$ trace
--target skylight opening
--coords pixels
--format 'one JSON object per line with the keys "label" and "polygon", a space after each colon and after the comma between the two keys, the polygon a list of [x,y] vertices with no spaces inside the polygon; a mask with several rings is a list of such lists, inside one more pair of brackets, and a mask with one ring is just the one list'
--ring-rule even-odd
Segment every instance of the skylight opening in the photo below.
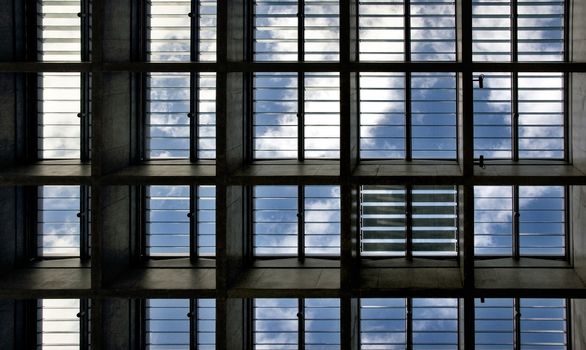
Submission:
{"label": "skylight opening", "polygon": [[146,213],[145,252],[148,257],[189,257],[193,255],[204,257],[210,257],[215,256],[215,186],[156,186],[146,186]]}
{"label": "skylight opening", "polygon": [[253,255],[258,256],[340,256],[340,186],[253,186]]}
{"label": "skylight opening", "polygon": [[71,350],[91,347],[90,337],[91,308],[88,301],[76,299],[39,299],[37,303],[36,328],[36,349],[56,349]]}
{"label": "skylight opening", "polygon": [[561,186],[475,186],[475,256],[509,256],[562,257],[566,256],[566,219],[565,188]]}
{"label": "skylight opening", "polygon": [[457,189],[451,186],[413,186],[407,188],[403,186],[365,186],[361,187],[360,221],[361,255],[367,257],[385,256],[389,257],[400,256],[456,256],[458,246],[457,229]]}

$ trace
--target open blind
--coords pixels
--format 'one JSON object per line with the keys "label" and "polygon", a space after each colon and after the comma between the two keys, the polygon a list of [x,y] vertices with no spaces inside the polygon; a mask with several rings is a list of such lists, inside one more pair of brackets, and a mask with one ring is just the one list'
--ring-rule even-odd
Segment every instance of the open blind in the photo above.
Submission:
{"label": "open blind", "polygon": [[80,349],[80,320],[77,315],[80,311],[80,299],[42,299],[38,301],[37,312],[37,349],[74,350]]}
{"label": "open blind", "polygon": [[80,211],[80,186],[60,186],[40,186],[38,189],[38,225],[37,248],[38,256],[43,257],[80,257],[80,218],[77,216]]}

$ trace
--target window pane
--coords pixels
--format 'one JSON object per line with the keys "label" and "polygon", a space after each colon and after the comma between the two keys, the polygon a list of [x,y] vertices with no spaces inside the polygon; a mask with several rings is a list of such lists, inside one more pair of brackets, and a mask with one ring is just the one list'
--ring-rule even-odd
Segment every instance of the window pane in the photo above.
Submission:
{"label": "window pane", "polygon": [[457,190],[452,186],[414,186],[412,192],[413,203],[412,204],[412,217],[413,225],[412,229],[413,241],[413,256],[455,256],[457,253]]}
{"label": "window pane", "polygon": [[359,57],[360,61],[404,61],[404,2],[401,0],[385,1],[377,0],[360,0],[358,3]]}
{"label": "window pane", "polygon": [[564,73],[519,73],[518,89],[519,127],[519,158],[533,158],[564,159]]}
{"label": "window pane", "polygon": [[190,43],[191,31],[190,18],[188,15],[191,11],[191,1],[177,1],[151,0],[147,8],[149,12],[147,16],[148,43],[147,54],[150,61],[190,61],[191,44]]}
{"label": "window pane", "polygon": [[304,77],[305,82],[304,93],[305,102],[304,100],[305,137],[304,141],[305,153],[305,158],[339,158],[340,154],[340,93],[339,89],[340,83],[338,73],[306,73]]}
{"label": "window pane", "polygon": [[80,303],[79,299],[40,299],[37,305],[37,349],[76,350],[80,348],[80,319],[76,316],[80,311]]}
{"label": "window pane", "polygon": [[304,21],[304,32],[305,40],[304,44],[305,56],[305,60],[310,61],[339,61],[339,0],[304,0],[304,10],[305,14]]}
{"label": "window pane", "polygon": [[151,350],[166,349],[189,349],[190,339],[190,322],[188,314],[190,311],[190,303],[189,299],[146,299],[145,326],[145,332],[146,348]]}
{"label": "window pane", "polygon": [[429,298],[421,299],[416,298],[412,300],[412,308],[413,350],[420,350],[435,349],[440,350],[458,350],[458,299],[452,299]]}
{"label": "window pane", "polygon": [[564,61],[564,1],[550,1],[518,0],[518,57],[519,61]]}
{"label": "window pane", "polygon": [[304,189],[304,217],[305,253],[308,255],[329,255],[340,256],[340,186],[306,186]]}
{"label": "window pane", "polygon": [[299,307],[298,303],[298,299],[254,299],[253,322],[254,322],[253,345],[255,350],[271,350],[275,349],[290,350],[296,350],[298,343],[298,319],[297,315]]}
{"label": "window pane", "polygon": [[519,219],[520,243],[520,251],[521,255],[540,255],[565,256],[565,198],[564,187],[560,186],[521,186],[519,189],[519,199],[520,215]]}
{"label": "window pane", "polygon": [[39,257],[80,257],[80,220],[77,215],[80,211],[80,186],[39,186],[38,191],[38,234],[37,251]]}
{"label": "window pane", "polygon": [[197,186],[197,206],[198,210],[197,215],[197,234],[198,256],[215,256],[216,250],[216,237],[215,233],[216,227],[216,192],[215,186]]}
{"label": "window pane", "polygon": [[77,114],[81,112],[80,88],[81,78],[79,73],[38,73],[38,99],[37,103],[38,113],[38,159],[80,159],[80,119]]}
{"label": "window pane", "polygon": [[360,348],[363,350],[377,350],[382,349],[401,350],[406,348],[406,322],[407,318],[406,311],[406,300],[402,298],[395,298],[393,299],[360,299]]}
{"label": "window pane", "polygon": [[38,0],[38,22],[39,28],[37,32],[38,38],[37,48],[39,61],[81,61],[81,21],[77,14],[81,11],[81,2],[74,0],[63,1],[59,0]]}
{"label": "window pane", "polygon": [[197,350],[215,350],[216,340],[216,303],[214,299],[197,299]]}
{"label": "window pane", "polygon": [[411,80],[412,135],[413,158],[436,159],[456,159],[456,73],[412,73]]}
{"label": "window pane", "polygon": [[545,350],[561,350],[566,349],[567,343],[566,308],[566,301],[563,299],[520,299],[521,325],[521,349],[528,349],[537,348]]}
{"label": "window pane", "polygon": [[473,30],[473,61],[511,61],[511,5],[509,0],[472,0],[472,6],[473,16],[472,20]]}
{"label": "window pane", "polygon": [[360,157],[365,158],[405,158],[405,73],[360,73]]}
{"label": "window pane", "polygon": [[298,33],[298,4],[296,0],[254,0],[254,60],[259,61],[297,61],[298,57],[297,43]]}
{"label": "window pane", "polygon": [[433,1],[425,0],[410,0],[411,22],[411,61],[456,61],[456,32],[455,1],[451,0],[437,0]]}
{"label": "window pane", "polygon": [[400,186],[362,186],[361,193],[361,255],[366,256],[404,256],[406,247],[406,207],[405,198],[406,192],[404,187]]}
{"label": "window pane", "polygon": [[488,159],[512,159],[512,106],[511,73],[474,73],[476,80],[482,74],[484,75],[483,88],[480,90],[478,81],[474,83],[474,157],[477,158],[483,156]]}
{"label": "window pane", "polygon": [[146,254],[149,256],[189,256],[190,248],[190,234],[188,213],[190,212],[190,190],[189,186],[148,186],[146,190]]}
{"label": "window pane", "polygon": [[297,200],[298,196],[298,186],[255,186],[253,190],[254,211],[253,212],[253,243],[255,256],[286,255],[293,256],[297,255],[298,239],[298,222],[297,220],[298,208]]}
{"label": "window pane", "polygon": [[498,186],[474,186],[474,217],[475,255],[496,255],[511,256],[513,240],[512,234],[513,226],[513,214],[512,187],[508,186],[496,187]]}
{"label": "window pane", "polygon": [[278,158],[297,158],[297,116],[298,110],[297,73],[255,73],[254,77],[253,118],[253,125],[254,159]]}
{"label": "window pane", "polygon": [[494,299],[488,298],[486,299],[475,299],[475,345],[477,350],[513,350],[514,338],[514,311],[513,307],[514,303],[514,299]]}
{"label": "window pane", "polygon": [[304,313],[305,350],[340,350],[340,299],[305,299],[304,303],[305,308]]}

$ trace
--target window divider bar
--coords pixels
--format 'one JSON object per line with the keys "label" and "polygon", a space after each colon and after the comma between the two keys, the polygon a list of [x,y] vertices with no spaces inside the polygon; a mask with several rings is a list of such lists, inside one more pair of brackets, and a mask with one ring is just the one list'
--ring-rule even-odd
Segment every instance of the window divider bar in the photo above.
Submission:
{"label": "window divider bar", "polygon": [[89,315],[90,309],[89,307],[90,303],[89,299],[85,298],[81,298],[79,302],[80,302],[79,318],[80,326],[80,330],[79,334],[80,338],[80,349],[86,350],[90,348],[90,326]]}
{"label": "window divider bar", "polygon": [[26,241],[25,239],[26,260],[33,260],[38,258],[38,235],[39,231],[37,221],[38,223],[38,202],[39,198],[38,195],[40,187],[34,186],[27,186],[23,188],[23,204],[25,213],[23,214],[29,219],[25,221],[25,229]]}
{"label": "window divider bar", "polygon": [[517,0],[511,0],[511,62],[518,62],[518,7]]}
{"label": "window divider bar", "polygon": [[573,260],[571,242],[572,242],[570,233],[572,229],[572,220],[570,210],[571,212],[571,201],[570,197],[571,195],[571,191],[570,187],[566,185],[564,188],[564,232],[564,240],[565,238],[564,246],[565,260],[572,262]]}
{"label": "window divider bar", "polygon": [[305,1],[303,0],[298,0],[298,12],[297,14],[298,24],[297,28],[298,32],[298,40],[297,44],[298,56],[298,62],[304,62],[304,41],[305,35],[304,31],[305,7],[304,9]]}
{"label": "window divider bar", "polygon": [[298,209],[297,219],[298,241],[298,260],[302,263],[305,259],[305,238],[304,233],[305,219],[304,190],[304,186],[299,184],[298,189],[297,201]]}
{"label": "window divider bar", "polygon": [[193,262],[197,260],[199,256],[198,248],[199,246],[199,242],[197,222],[198,214],[198,189],[196,185],[190,185],[190,207],[188,216],[189,218],[189,230],[190,250],[189,248],[190,256],[190,260]]}
{"label": "window divider bar", "polygon": [[139,248],[140,260],[145,260],[147,257],[147,227],[146,223],[147,219],[147,189],[146,185],[140,185],[139,188],[139,230],[140,234],[139,239]]}
{"label": "window divider bar", "polygon": [[520,212],[519,201],[519,185],[514,185],[512,189],[512,197],[513,202],[512,205],[513,213],[512,211],[513,219],[513,258],[517,261],[520,257],[520,221],[519,219],[520,215],[519,210]]}
{"label": "window divider bar", "polygon": [[405,72],[405,106],[404,104],[405,111],[405,161],[412,161],[412,108],[411,101],[412,97],[411,90],[411,80],[412,72]]}
{"label": "window divider bar", "polygon": [[567,325],[565,330],[566,338],[565,340],[566,350],[571,350],[573,349],[572,334],[572,308],[571,299],[567,298],[564,299],[565,313],[565,324]]}
{"label": "window divider bar", "polygon": [[511,135],[512,137],[512,160],[515,162],[519,161],[519,120],[518,97],[518,72],[511,72],[511,93],[512,125]]}
{"label": "window divider bar", "polygon": [[305,301],[303,298],[299,298],[298,301],[298,311],[297,315],[298,319],[298,349],[301,350],[305,350]]}
{"label": "window divider bar", "polygon": [[80,258],[83,262],[90,258],[90,244],[89,240],[90,228],[90,215],[89,211],[90,193],[89,194],[90,188],[86,185],[80,185],[80,206],[79,210],[80,228]]}
{"label": "window divider bar", "polygon": [[[566,72],[563,75],[563,89],[562,93],[563,103],[563,124],[564,150],[564,161],[570,162],[571,152],[570,147],[571,149],[571,134],[570,129],[571,125],[570,112],[570,102],[568,97],[571,90],[570,81],[572,73]],[[565,52],[568,51],[566,46]]]}
{"label": "window divider bar", "polygon": [[413,198],[412,194],[413,186],[408,184],[405,189],[405,229],[406,237],[405,248],[405,252],[407,260],[412,260],[413,256],[413,230],[412,232],[413,218],[412,212],[413,208],[412,203]]}
{"label": "window divider bar", "polygon": [[[190,160],[193,162],[197,161],[198,157],[198,144],[199,136],[198,131],[199,103],[199,73],[191,72],[190,75],[190,111],[188,116],[190,125],[190,138],[189,142],[190,156]],[[199,27],[200,23],[199,19],[200,15],[200,4],[199,0],[191,0],[190,25],[191,38],[190,43],[190,58],[192,62],[199,62]]]}
{"label": "window divider bar", "polygon": [[413,305],[412,298],[406,298],[406,350],[412,350],[413,348],[413,311]]}
{"label": "window divider bar", "polygon": [[91,132],[90,127],[91,121],[90,117],[91,105],[90,101],[91,95],[91,73],[87,72],[82,72],[80,75],[81,92],[80,101],[80,112],[78,116],[80,120],[80,157],[81,162],[89,162],[91,158],[91,143],[90,136]]}
{"label": "window divider bar", "polygon": [[520,299],[521,298],[518,297],[514,298],[514,308],[513,312],[514,320],[514,327],[513,325],[514,331],[514,350],[520,350],[521,348],[521,320]]}
{"label": "window divider bar", "polygon": [[305,136],[304,132],[305,118],[305,104],[304,106],[305,98],[305,72],[297,72],[298,78],[298,92],[297,96],[298,110],[297,114],[298,140],[298,161],[305,161],[304,146]]}
{"label": "window divider bar", "polygon": [[410,30],[411,26],[411,21],[410,0],[404,0],[404,44],[405,58],[405,62],[411,62],[411,34]]}
{"label": "window divider bar", "polygon": [[39,92],[38,94],[39,77],[41,73],[30,73],[25,75],[25,100],[28,103],[24,103],[25,115],[26,120],[24,124],[25,134],[25,149],[26,161],[36,161],[40,159],[38,149],[39,151],[39,143],[38,139],[39,135],[39,125],[38,104]]}
{"label": "window divider bar", "polygon": [[91,17],[91,0],[81,0],[80,13],[81,35],[81,61],[86,62],[91,61],[91,29],[90,25]]}
{"label": "window divider bar", "polygon": [[189,344],[190,344],[189,348],[192,350],[196,350],[198,343],[198,323],[199,315],[198,311],[199,301],[198,299],[193,299],[193,298],[189,300],[189,320],[190,340]]}

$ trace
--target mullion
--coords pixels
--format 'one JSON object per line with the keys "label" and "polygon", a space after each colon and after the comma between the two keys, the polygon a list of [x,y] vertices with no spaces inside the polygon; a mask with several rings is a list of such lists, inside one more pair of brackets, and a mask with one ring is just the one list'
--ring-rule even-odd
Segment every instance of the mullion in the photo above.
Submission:
{"label": "mullion", "polygon": [[198,312],[199,300],[197,299],[189,299],[189,306],[190,309],[189,314],[189,319],[190,327],[189,325],[190,337],[190,350],[197,350],[198,338],[198,322],[199,316]]}
{"label": "mullion", "polygon": [[140,237],[139,241],[140,255],[142,259],[148,259],[147,252],[147,192],[147,186],[140,186],[139,202],[140,218]]}
{"label": "mullion", "polygon": [[405,255],[408,260],[411,260],[413,257],[413,232],[412,228],[413,224],[413,205],[412,207],[413,196],[412,194],[413,186],[408,184],[405,188],[405,232],[406,236],[405,247]]}
{"label": "mullion", "polygon": [[90,227],[90,214],[89,210],[90,192],[89,194],[90,188],[86,185],[80,185],[80,206],[78,215],[80,220],[80,260],[86,260],[90,258],[90,253],[89,249],[90,245],[89,239]]}
{"label": "mullion", "polygon": [[513,325],[514,331],[514,350],[520,350],[521,348],[521,318],[520,303],[520,299],[521,298],[518,297],[514,298],[513,321],[514,327]]}
{"label": "mullion", "polygon": [[518,62],[518,9],[517,0],[511,0],[511,58],[512,62]]}
{"label": "mullion", "polygon": [[[305,72],[297,72],[298,84],[298,92],[297,97],[298,109],[297,116],[298,138],[298,160],[303,161],[305,160],[304,147],[305,149],[305,136],[304,132],[305,118],[305,104],[304,106],[305,98]],[[305,1],[303,0],[298,0],[298,11],[297,15],[298,19],[298,30],[297,28],[298,36],[297,46],[298,56],[298,62],[304,62],[305,47],[304,46],[305,35],[304,31],[305,7],[304,9]]]}
{"label": "mullion", "polygon": [[305,299],[299,297],[298,302],[298,314],[297,312],[298,320],[298,349],[300,350],[304,350],[305,348]]}
{"label": "mullion", "polygon": [[303,185],[299,185],[298,188],[297,202],[298,208],[297,218],[298,234],[298,260],[302,262],[305,260],[305,228],[304,230],[305,222],[304,187]]}
{"label": "mullion", "polygon": [[513,259],[520,259],[520,217],[519,194],[519,186],[515,184],[512,188],[512,198],[513,204],[512,202],[513,230],[512,234],[513,238]]}
{"label": "mullion", "polygon": [[518,72],[511,72],[511,113],[512,123],[511,121],[512,128],[511,132],[512,142],[512,155],[513,161],[519,161],[519,117],[518,94]]}
{"label": "mullion", "polygon": [[90,333],[89,331],[90,327],[89,316],[89,306],[90,300],[83,298],[80,301],[80,310],[78,314],[80,325],[80,349],[89,349],[90,345],[89,337]]}
{"label": "mullion", "polygon": [[197,186],[193,185],[190,185],[190,199],[189,197],[190,208],[188,216],[189,218],[189,231],[190,249],[189,247],[190,255],[190,260],[193,261],[197,260],[199,256],[198,246],[199,247],[198,227],[197,223],[198,219],[198,196],[199,192]]}
{"label": "mullion", "polygon": [[[190,111],[188,115],[190,123],[190,157],[191,161],[196,161],[198,158],[198,146],[199,132],[198,128],[199,108],[199,73],[191,72],[190,75]],[[191,60],[193,62],[199,61],[199,19],[200,15],[199,0],[191,0],[191,12],[189,13],[191,30],[190,50]]]}
{"label": "mullion", "polygon": [[[405,97],[404,101],[405,105],[405,158],[408,162],[412,160],[412,125],[411,84],[411,80],[412,72],[405,72]],[[404,48],[405,62],[411,62],[411,34],[410,30],[411,26],[411,21],[410,0],[404,0]]]}
{"label": "mullion", "polygon": [[405,303],[406,301],[406,320],[405,318],[406,325],[405,330],[406,328],[406,350],[412,350],[413,348],[413,303],[412,298],[406,298]]}
{"label": "mullion", "polygon": [[[85,72],[80,74],[81,84],[80,83],[81,91],[80,101],[81,103],[79,116],[80,118],[80,157],[82,162],[86,162],[90,160],[90,103],[91,92],[90,89],[90,73]],[[91,5],[90,0],[81,0],[81,11],[79,14],[81,21],[81,61],[86,62],[91,60],[90,54],[91,50],[90,34],[91,34],[90,22],[91,16]]]}

